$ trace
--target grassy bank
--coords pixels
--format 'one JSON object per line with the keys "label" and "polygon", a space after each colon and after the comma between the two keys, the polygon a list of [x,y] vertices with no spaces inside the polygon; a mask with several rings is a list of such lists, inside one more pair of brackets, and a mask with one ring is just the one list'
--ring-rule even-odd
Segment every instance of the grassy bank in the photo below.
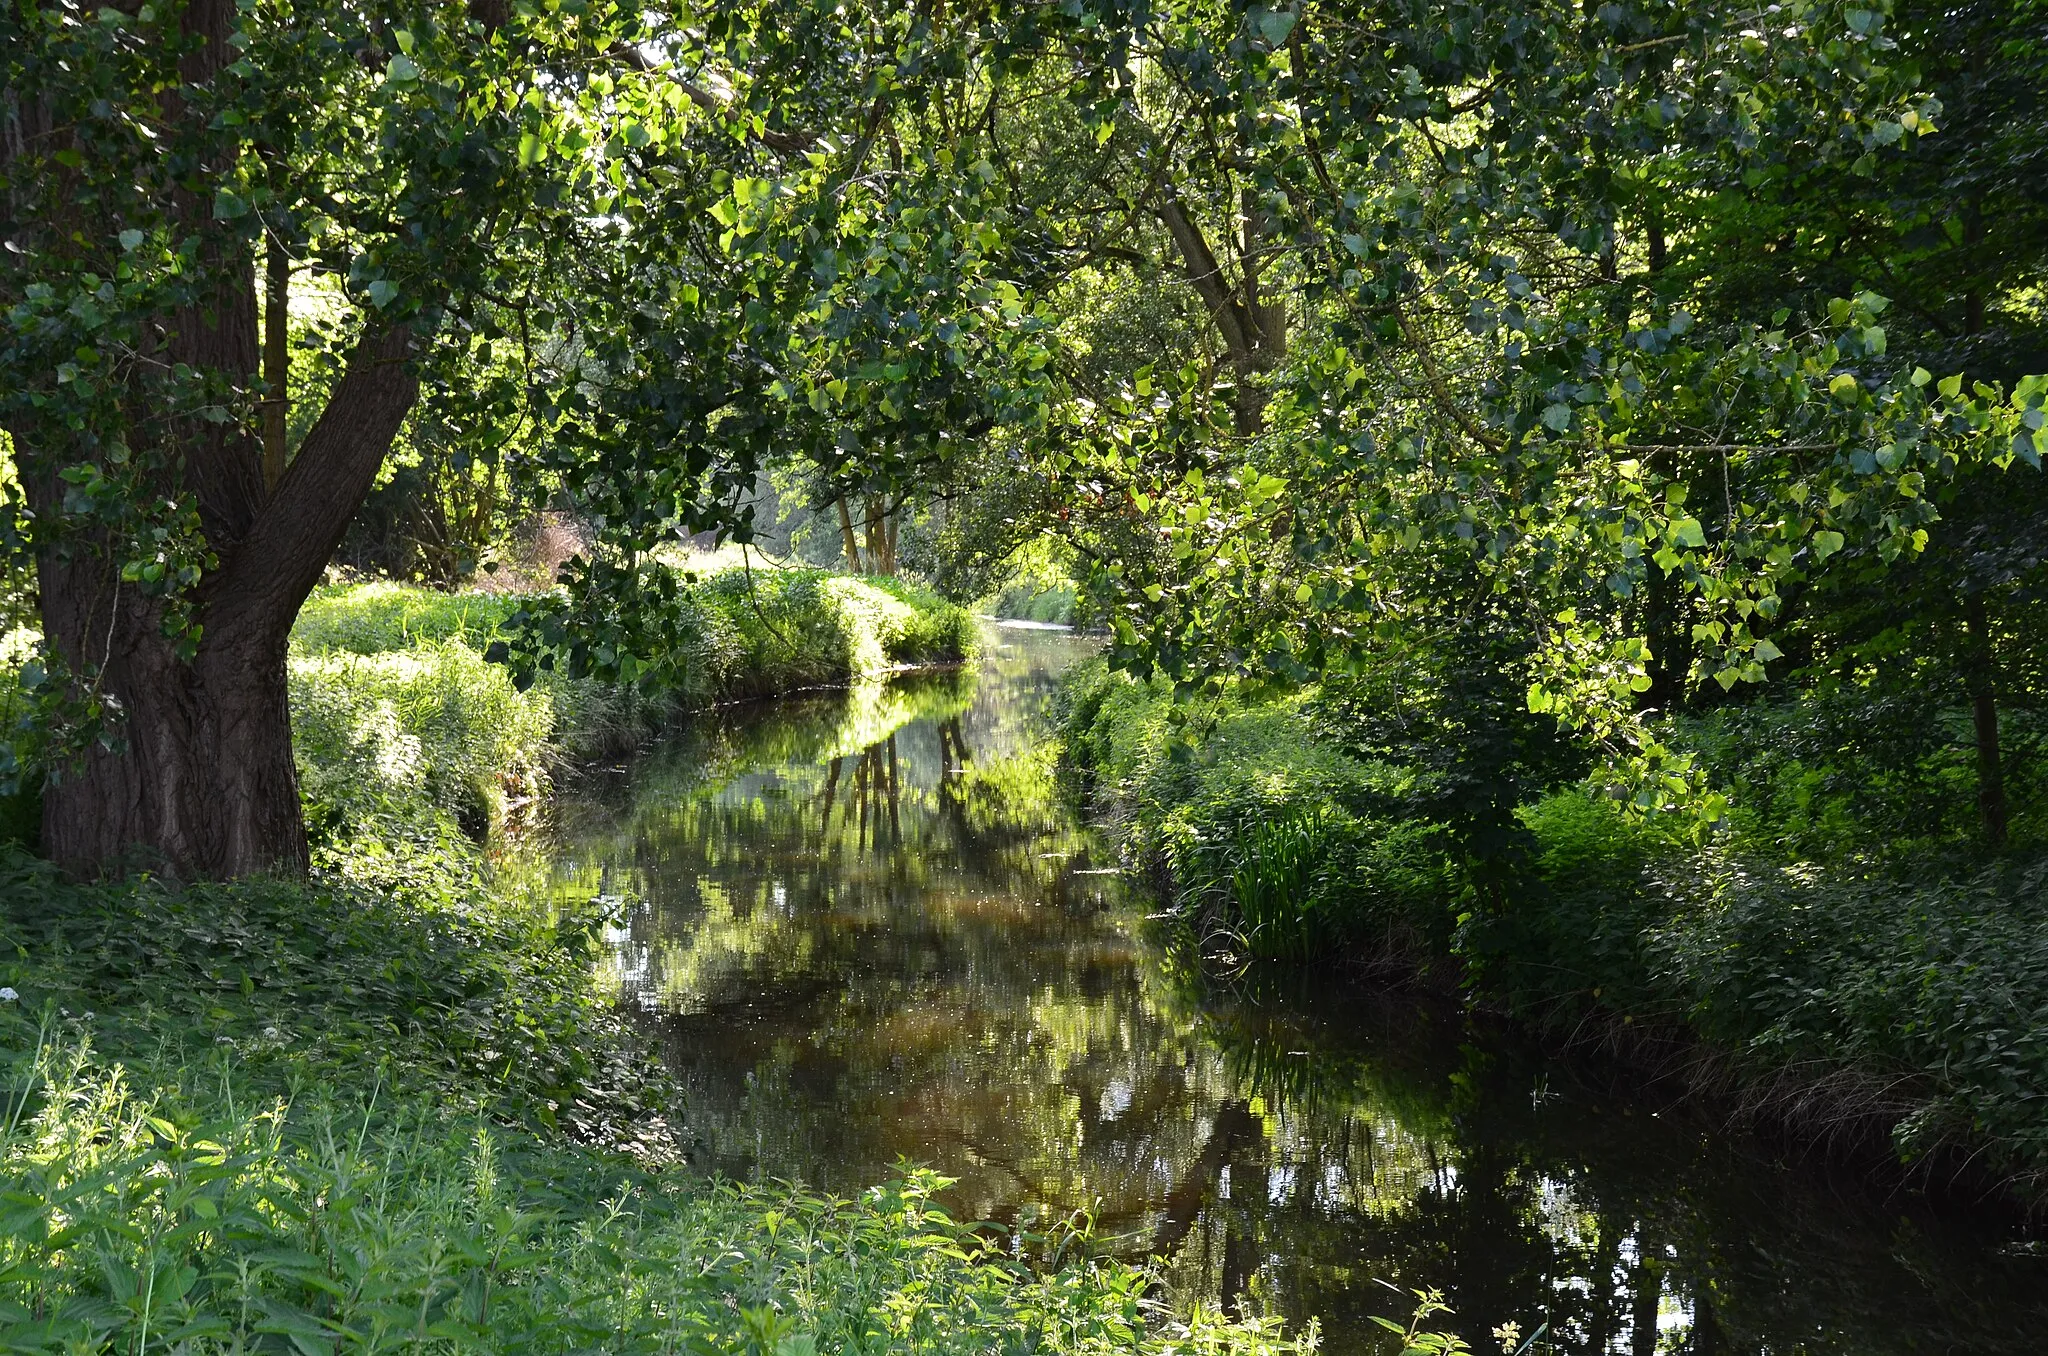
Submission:
{"label": "grassy bank", "polygon": [[480,593],[450,594],[385,581],[324,586],[309,600],[294,631],[290,671],[296,742],[310,829],[322,868],[368,885],[388,886],[424,859],[440,872],[472,870],[481,860],[467,844],[490,841],[534,811],[561,766],[618,749],[692,707],[872,676],[896,667],[961,661],[972,649],[972,621],[965,612],[909,585],[800,570],[715,573],[684,592],[685,633],[665,660],[671,679],[651,696],[627,686],[545,672],[523,691],[506,668],[483,658],[504,622],[525,599]]}
{"label": "grassy bank", "polygon": [[1294,963],[1332,955],[1400,964],[1554,1032],[1598,1036],[1642,1059],[1819,1134],[1885,1131],[1908,1160],[1959,1147],[2038,1190],[2048,1159],[2048,854],[2028,849],[1980,860],[1941,842],[1815,857],[1792,852],[1775,806],[1752,798],[1708,846],[1630,815],[1584,787],[1569,785],[1526,799],[1505,845],[1484,855],[1445,813],[1445,772],[1375,756],[1334,736],[1313,692],[1280,703],[1175,705],[1165,693],[1093,670],[1069,688],[1068,757],[1088,775],[1099,807],[1121,824],[1133,859],[1159,872],[1216,953],[1231,960]]}
{"label": "grassy bank", "polygon": [[796,1356],[821,1351],[1292,1351],[1272,1331],[1198,1315],[1181,1323],[1148,1311],[1140,1272],[1084,1261],[1041,1276],[988,1254],[931,1203],[934,1180],[915,1174],[846,1202],[783,1186],[742,1187],[671,1169],[688,1132],[659,1118],[666,1091],[590,986],[591,919],[555,920],[480,897],[426,899],[273,883],[169,889],[148,881],[88,888],[65,884],[19,855],[0,863],[0,1089],[0,1346],[10,1351],[722,1351]]}
{"label": "grassy bank", "polygon": [[[0,847],[0,1349],[25,1352],[482,1351],[727,1352],[785,1356],[822,1352],[1286,1352],[1298,1349],[1270,1326],[1160,1310],[1141,1271],[1092,1260],[1078,1235],[1050,1274],[993,1253],[932,1203],[938,1179],[914,1172],[846,1201],[787,1185],[743,1186],[694,1175],[677,1095],[595,982],[603,911],[507,890],[476,844],[526,812],[573,741],[647,715],[596,685],[549,678],[522,692],[480,654],[511,602],[360,583],[320,591],[295,634],[290,674],[301,769],[317,846],[314,881],[178,886],[152,879],[79,886],[14,848]],[[702,701],[808,685],[965,652],[966,617],[908,589],[821,576],[778,577],[758,594],[720,577],[695,590],[706,621]]]}

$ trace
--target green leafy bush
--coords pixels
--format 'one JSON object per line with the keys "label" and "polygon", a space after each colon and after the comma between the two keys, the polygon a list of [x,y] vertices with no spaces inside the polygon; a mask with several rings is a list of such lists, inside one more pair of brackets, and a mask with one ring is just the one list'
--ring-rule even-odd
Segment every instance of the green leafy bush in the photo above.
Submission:
{"label": "green leafy bush", "polygon": [[[1735,808],[1730,829],[1750,850],[1785,860],[1837,862],[1890,860],[1926,872],[1941,856],[1966,857],[1980,845],[1976,755],[1971,713],[1940,690],[1910,689],[1882,693],[1850,687],[1750,703],[1674,722],[1673,738],[1696,756]],[[2028,847],[2048,840],[2048,719],[2024,705],[2008,705],[1999,715],[2012,844]]]}
{"label": "green leafy bush", "polygon": [[479,841],[506,822],[508,810],[545,792],[549,741],[555,727],[553,704],[545,690],[517,691],[504,667],[491,664],[458,638],[382,653],[332,652],[292,657],[289,669],[295,744],[310,834],[325,863],[344,870],[369,863],[353,855],[352,843],[444,850],[459,833]]}
{"label": "green leafy bush", "polygon": [[1095,776],[1097,800],[1125,823],[1134,855],[1163,867],[1183,894],[1233,929],[1249,955],[1301,961],[1328,944],[1374,940],[1379,946],[1415,951],[1446,935],[1457,882],[1452,846],[1443,828],[1406,814],[1415,776],[1396,764],[1363,761],[1315,737],[1303,713],[1309,696],[1258,707],[1217,700],[1177,709],[1168,690],[1113,678],[1099,665],[1080,671],[1066,690],[1068,755]]}
{"label": "green leafy bush", "polygon": [[17,1058],[38,1044],[31,1015],[48,1009],[76,1015],[54,1033],[65,1044],[89,1043],[102,1056],[159,1072],[201,1064],[214,1052],[233,1052],[242,1077],[267,1096],[301,1083],[350,1088],[378,1083],[512,1121],[577,1124],[594,1137],[623,1132],[641,1112],[641,1076],[624,1026],[589,988],[598,917],[510,908],[477,891],[450,891],[431,880],[395,893],[373,892],[331,880],[311,887],[271,880],[180,887],[150,879],[90,886],[64,882],[45,864],[17,855],[0,860],[1,983],[19,996],[0,1006],[5,1048]]}
{"label": "green leafy bush", "polygon": [[1756,1068],[1856,1069],[1871,1074],[1889,1102],[1912,1107],[1893,1129],[1897,1145],[1909,1155],[1955,1141],[1988,1145],[2003,1167],[2038,1177],[2048,1170],[2048,857],[2004,861],[1967,878],[1910,883],[1881,875],[1774,866],[1717,855],[1704,870],[1660,881],[1668,914],[1643,932],[1644,961],[1653,983],[1706,1039]]}

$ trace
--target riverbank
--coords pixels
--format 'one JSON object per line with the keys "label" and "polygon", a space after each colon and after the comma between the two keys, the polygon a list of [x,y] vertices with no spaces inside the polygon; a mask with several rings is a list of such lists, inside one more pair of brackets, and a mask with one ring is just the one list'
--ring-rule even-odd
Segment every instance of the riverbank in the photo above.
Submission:
{"label": "riverbank", "polygon": [[937,1179],[915,1172],[846,1201],[783,1185],[739,1186],[679,1169],[689,1130],[661,1118],[671,1092],[590,981],[593,915],[550,916],[487,897],[449,900],[270,882],[174,888],[150,880],[83,888],[16,854],[0,864],[6,946],[0,954],[0,1178],[6,1189],[0,1265],[0,1340],[10,1351],[360,1349],[389,1345],[504,1351],[923,1351],[1294,1351],[1273,1329],[1197,1315],[1183,1324],[1145,1310],[1141,1272],[1083,1260],[1042,1275],[990,1253],[931,1202]]}
{"label": "riverbank", "polygon": [[[798,1356],[821,1352],[1295,1352],[1273,1324],[1157,1310],[1144,1271],[1091,1258],[1078,1235],[1043,1273],[1002,1255],[933,1203],[942,1180],[913,1170],[845,1199],[786,1184],[745,1186],[697,1174],[676,1088],[596,979],[600,932],[616,902],[530,887],[510,826],[531,815],[569,750],[620,741],[691,698],[652,711],[593,685],[545,680],[522,692],[480,653],[507,601],[368,583],[323,589],[306,609],[291,657],[294,711],[317,865],[312,881],[181,885],[148,877],[81,886],[13,847],[0,846],[0,1342],[12,1351],[462,1348],[521,1352],[710,1350]],[[704,695],[750,695],[967,654],[972,632],[956,608],[868,581],[813,577],[758,595],[714,578],[703,590],[717,656]],[[748,625],[763,614],[790,646],[786,663]]]}
{"label": "riverbank", "polygon": [[2036,1200],[2048,1166],[2048,874],[2048,857],[2023,851],[1986,861],[1932,856],[1821,862],[1769,856],[1758,833],[1726,834],[1708,848],[1574,785],[1513,804],[1513,840],[1484,857],[1445,813],[1442,772],[1340,746],[1318,719],[1314,692],[1271,703],[1211,702],[1175,711],[1166,692],[1113,678],[1098,668],[1069,685],[1066,755],[1089,781],[1096,809],[1120,829],[1128,860],[1158,877],[1222,965],[1296,965],[1340,958],[1466,994],[1564,1042],[1605,1046],[1644,1070],[1815,1139],[1887,1142],[1899,1158],[1933,1173],[1965,1161]]}
{"label": "riverbank", "polygon": [[688,584],[681,595],[686,636],[664,660],[660,683],[618,683],[542,670],[523,688],[508,667],[485,659],[505,620],[529,600],[516,595],[450,594],[384,581],[331,585],[315,591],[294,628],[290,675],[302,790],[319,865],[366,884],[388,885],[414,862],[481,864],[473,844],[495,844],[535,814],[558,775],[575,766],[622,753],[693,709],[824,685],[839,685],[902,668],[960,663],[973,653],[974,623],[965,611],[913,585],[804,570],[730,570]]}

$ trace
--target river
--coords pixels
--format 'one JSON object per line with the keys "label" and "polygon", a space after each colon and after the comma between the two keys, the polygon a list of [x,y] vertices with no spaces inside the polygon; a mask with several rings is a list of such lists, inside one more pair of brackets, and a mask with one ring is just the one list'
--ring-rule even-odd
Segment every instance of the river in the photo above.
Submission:
{"label": "river", "polygon": [[957,1179],[945,1196],[954,1212],[1037,1250],[1082,1214],[1104,1250],[1157,1263],[1173,1300],[1257,1307],[1320,1326],[1328,1352],[1395,1351],[1371,1316],[1407,1317],[1415,1288],[1439,1288],[1477,1350],[1497,1350],[1488,1330],[1511,1320],[1556,1352],[2034,1352],[2048,1339],[2048,1250],[1999,1213],[1900,1190],[1889,1173],[1825,1162],[1767,1139],[1728,1132],[1701,1109],[1658,1104],[1596,1067],[1547,1059],[1506,1029],[1447,1006],[1335,977],[1252,998],[1203,980],[1060,788],[1046,735],[1056,675],[1090,648],[1066,633],[993,626],[973,668],[726,710],[588,784],[561,812],[564,887],[631,900],[610,954],[622,1000],[644,1023],[682,1084],[697,1165],[736,1177],[790,1178],[849,1194],[914,1161]]}

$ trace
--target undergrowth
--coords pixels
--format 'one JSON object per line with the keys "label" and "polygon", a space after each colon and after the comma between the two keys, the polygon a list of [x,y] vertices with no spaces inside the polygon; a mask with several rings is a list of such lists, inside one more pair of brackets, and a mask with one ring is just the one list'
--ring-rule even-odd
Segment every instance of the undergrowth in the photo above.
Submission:
{"label": "undergrowth", "polygon": [[79,887],[18,856],[0,868],[0,1349],[23,1352],[709,1351],[804,1356],[820,1351],[1283,1352],[1297,1349],[1266,1324],[1166,1318],[1145,1299],[1145,1275],[1069,1248],[1070,1265],[1041,1275],[991,1254],[931,1202],[940,1180],[915,1171],[847,1202],[780,1185],[741,1187],[672,1169],[680,1138],[656,1114],[672,1097],[589,983],[593,916],[558,920],[481,897],[412,899],[270,882],[173,888],[151,881]]}
{"label": "undergrowth", "polygon": [[[1761,1109],[1774,1105],[1817,1132],[1885,1126],[1903,1158],[1960,1146],[2012,1177],[2040,1182],[2048,1171],[2048,855],[2026,848],[1989,861],[1966,856],[1926,818],[1917,845],[1824,834],[1864,793],[1796,759],[1824,739],[1789,740],[1783,713],[1716,718],[1711,760],[1748,766],[1750,795],[1721,834],[1703,846],[1679,830],[1633,816],[1590,788],[1566,785],[1521,804],[1507,853],[1475,861],[1445,824],[1418,809],[1433,803],[1428,774],[1342,748],[1315,720],[1314,694],[1249,706],[1222,699],[1176,704],[1167,690],[1113,678],[1100,667],[1076,675],[1066,690],[1066,750],[1139,863],[1159,871],[1216,954],[1237,963],[1301,963],[1323,957],[1394,958],[1462,984],[1472,998],[1561,1033],[1636,1031],[1690,1040],[1689,1068]],[[1745,739],[1770,746],[1745,764],[1738,751]],[[1829,841],[1827,855],[1795,850]]]}

